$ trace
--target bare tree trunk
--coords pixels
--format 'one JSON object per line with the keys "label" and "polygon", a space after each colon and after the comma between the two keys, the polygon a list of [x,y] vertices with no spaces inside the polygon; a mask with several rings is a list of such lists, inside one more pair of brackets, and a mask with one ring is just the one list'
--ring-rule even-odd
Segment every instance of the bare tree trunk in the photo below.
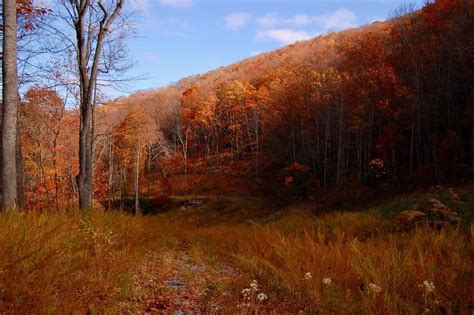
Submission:
{"label": "bare tree trunk", "polygon": [[25,208],[24,181],[24,177],[23,158],[21,141],[20,126],[20,121],[18,117],[17,121],[17,125],[16,146],[16,158],[17,180],[17,192],[18,206],[21,210]]}
{"label": "bare tree trunk", "polygon": [[343,158],[343,119],[344,99],[341,95],[340,106],[339,128],[338,148],[337,167],[336,183],[338,188],[339,188],[342,182],[343,166],[344,161]]}
{"label": "bare tree trunk", "polygon": [[[80,92],[80,121],[79,144],[79,173],[76,179],[79,193],[79,209],[87,209],[92,207],[93,155],[93,128],[94,122],[93,111],[95,100],[96,83],[99,70],[99,65],[106,36],[109,34],[111,25],[119,15],[122,9],[125,0],[117,0],[112,12],[108,12],[100,0],[96,9],[90,0],[75,1],[70,4],[75,11],[75,16],[73,19],[76,35],[77,51],[77,62],[79,78]],[[95,41],[92,40],[93,32],[87,22],[88,14],[94,10],[99,10],[102,14],[101,20],[97,21],[98,25],[97,36]],[[90,47],[95,43],[94,47]]]}
{"label": "bare tree trunk", "polygon": [[327,110],[326,116],[325,133],[324,156],[324,160],[323,179],[323,186],[326,190],[327,186],[327,182],[328,162],[328,156],[330,148],[330,108],[328,105]]}
{"label": "bare tree trunk", "polygon": [[2,170],[2,209],[12,209],[16,208],[18,204],[17,193],[17,176],[16,153],[18,118],[17,64],[17,33],[16,4],[16,0],[3,0],[3,57],[2,61],[3,65],[3,95],[2,118],[2,155],[3,159]]}
{"label": "bare tree trunk", "polygon": [[260,133],[259,132],[260,125],[259,124],[259,112],[256,111],[254,112],[255,116],[255,130],[256,150],[256,179],[259,180],[260,171],[259,166],[260,162],[259,155],[260,148],[259,137]]}
{"label": "bare tree trunk", "polygon": [[136,159],[135,181],[135,215],[141,215],[141,211],[139,205],[139,179],[140,159],[140,145],[141,147],[140,139],[138,139],[138,143]]}
{"label": "bare tree trunk", "polygon": [[474,88],[471,88],[471,133],[471,175],[474,176]]}
{"label": "bare tree trunk", "polygon": [[112,207],[113,187],[113,152],[112,141],[110,142],[109,155],[109,185],[108,190],[109,188],[108,195],[108,208],[110,211]]}
{"label": "bare tree trunk", "polygon": [[185,136],[185,140],[183,145],[183,149],[184,167],[185,185],[185,198],[187,198],[188,192],[187,175],[187,161],[188,143],[188,131],[186,130]]}
{"label": "bare tree trunk", "polygon": [[88,209],[92,207],[92,187],[93,165],[93,160],[92,139],[91,116],[84,106],[83,111],[83,115],[81,115],[81,125],[79,145],[79,150],[80,170],[76,180],[77,181],[79,196],[79,209]]}

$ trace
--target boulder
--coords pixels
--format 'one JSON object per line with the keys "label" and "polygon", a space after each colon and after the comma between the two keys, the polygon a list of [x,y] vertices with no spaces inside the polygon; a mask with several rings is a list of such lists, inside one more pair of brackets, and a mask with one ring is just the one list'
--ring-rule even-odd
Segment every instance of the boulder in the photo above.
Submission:
{"label": "boulder", "polygon": [[399,228],[408,228],[412,227],[415,223],[419,222],[425,218],[426,214],[423,212],[416,210],[408,210],[400,213],[396,219],[397,224]]}
{"label": "boulder", "polygon": [[412,229],[420,223],[438,230],[454,225],[461,225],[461,218],[458,212],[453,211],[439,200],[435,198],[431,198],[428,206],[427,204],[423,211],[415,210],[410,210],[401,212],[396,219],[396,222],[399,229]]}
{"label": "boulder", "polygon": [[197,207],[205,204],[206,202],[206,200],[204,199],[189,199],[182,202],[181,203],[182,206],[185,207]]}

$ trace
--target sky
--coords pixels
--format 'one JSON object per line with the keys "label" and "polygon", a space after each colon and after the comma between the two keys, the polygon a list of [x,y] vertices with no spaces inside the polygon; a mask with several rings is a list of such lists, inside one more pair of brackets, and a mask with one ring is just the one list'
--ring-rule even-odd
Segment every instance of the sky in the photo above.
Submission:
{"label": "sky", "polygon": [[139,14],[135,17],[136,37],[129,41],[130,57],[137,63],[130,74],[134,76],[143,76],[144,79],[130,82],[127,92],[163,87],[191,75],[203,73],[245,59],[263,52],[267,52],[297,41],[311,38],[318,35],[387,19],[401,6],[411,4],[419,7],[422,0],[238,0],[130,0],[131,5]]}

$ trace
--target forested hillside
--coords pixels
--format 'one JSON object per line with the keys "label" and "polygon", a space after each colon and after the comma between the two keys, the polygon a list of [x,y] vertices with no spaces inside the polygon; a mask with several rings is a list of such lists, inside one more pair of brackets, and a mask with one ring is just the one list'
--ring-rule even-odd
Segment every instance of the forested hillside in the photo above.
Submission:
{"label": "forested hillside", "polygon": [[[152,9],[141,19],[151,22],[168,14],[195,18],[194,25],[215,27],[222,12],[240,7],[242,1],[214,1],[211,9],[200,1],[63,0],[57,1],[3,0],[1,8],[2,70],[0,258],[0,314],[452,314],[474,314],[474,176],[474,0],[429,0],[416,11],[404,6],[391,19],[306,40],[159,88],[111,99],[106,94],[132,80],[126,42],[133,32],[135,11],[140,4]],[[309,38],[309,30],[330,18],[330,25],[355,25],[357,18],[351,10],[342,8],[329,15],[320,9],[288,19],[271,13],[261,17],[260,7],[251,5],[248,10],[225,17],[221,31],[210,30],[195,35],[236,35],[237,31],[256,36],[267,30],[258,20],[271,18],[294,37]],[[260,1],[267,10],[278,7],[300,13],[302,0]],[[361,12],[366,20],[375,12],[366,6]],[[138,46],[139,56],[146,55],[147,46]],[[197,39],[183,36],[175,44]],[[186,51],[186,57],[194,60],[194,51]],[[180,54],[179,45],[170,50]]]}
{"label": "forested hillside", "polygon": [[[193,174],[228,174],[251,185],[256,181],[264,181],[285,187],[288,191],[304,198],[309,193],[361,186],[375,187],[385,182],[391,185],[460,183],[471,177],[474,170],[474,63],[473,1],[441,0],[426,5],[419,11],[400,10],[400,15],[390,20],[304,41],[203,74],[184,79],[166,88],[139,92],[104,104],[97,110],[94,183],[95,200],[104,200],[132,190],[136,177],[151,176],[154,183],[161,182],[159,194],[182,193],[186,190],[199,191],[203,181],[214,181],[215,177],[189,183],[187,178]],[[72,154],[76,141],[64,133],[54,133],[56,127],[67,130],[75,125],[75,113],[62,109],[59,113],[54,104],[63,104],[53,92],[34,89],[28,92],[24,102],[25,116],[25,152],[29,152],[26,171],[30,190],[46,190],[41,198],[53,199],[73,195],[73,176],[77,158]],[[38,156],[38,150],[54,158],[55,163],[44,163],[45,156]],[[179,179],[168,179],[168,174],[187,175]],[[48,124],[46,134],[35,132]],[[67,148],[59,151],[54,145]],[[230,185],[245,185],[230,181]],[[65,172],[59,169],[67,164]],[[52,180],[54,189],[48,189]]]}

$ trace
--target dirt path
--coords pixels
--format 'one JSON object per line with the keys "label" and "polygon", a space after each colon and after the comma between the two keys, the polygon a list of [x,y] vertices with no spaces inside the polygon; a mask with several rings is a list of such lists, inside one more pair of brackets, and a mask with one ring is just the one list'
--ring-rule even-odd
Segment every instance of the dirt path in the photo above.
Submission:
{"label": "dirt path", "polygon": [[211,266],[202,262],[197,262],[186,250],[180,249],[176,251],[166,251],[159,253],[149,253],[144,261],[133,270],[133,285],[127,301],[120,303],[119,310],[122,314],[195,314],[210,313],[215,314],[233,304],[234,308],[239,298],[232,296],[231,290],[228,289],[232,281],[239,278],[242,274],[228,262],[217,262]]}

